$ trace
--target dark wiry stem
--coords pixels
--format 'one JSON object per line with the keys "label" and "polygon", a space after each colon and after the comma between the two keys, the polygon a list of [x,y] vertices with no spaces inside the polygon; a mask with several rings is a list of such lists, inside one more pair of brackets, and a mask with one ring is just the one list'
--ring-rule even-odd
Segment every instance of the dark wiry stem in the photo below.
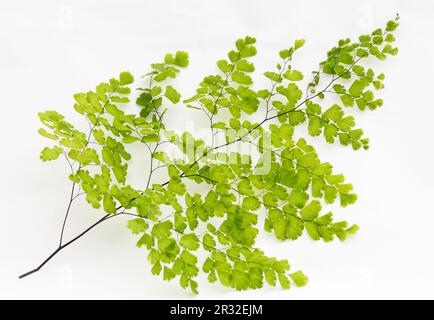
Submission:
{"label": "dark wiry stem", "polygon": [[78,235],[69,241],[62,245],[61,245],[46,258],[38,267],[19,276],[19,280],[30,275],[38,271],[55,256],[61,251],[65,248],[79,239],[95,227],[101,223],[109,219],[118,215],[119,214],[115,214],[113,215],[107,214],[82,232]]}
{"label": "dark wiry stem", "polygon": [[75,198],[74,196],[75,184],[77,183],[73,182],[72,185],[71,191],[70,198],[67,208],[62,226],[60,238],[59,243],[59,247],[63,246],[62,245],[64,232],[66,224],[68,218],[72,203]]}

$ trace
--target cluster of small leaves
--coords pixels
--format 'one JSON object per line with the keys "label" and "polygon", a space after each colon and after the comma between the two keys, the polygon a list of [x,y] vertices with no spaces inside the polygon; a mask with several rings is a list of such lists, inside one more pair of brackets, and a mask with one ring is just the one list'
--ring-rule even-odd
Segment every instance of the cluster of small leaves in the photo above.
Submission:
{"label": "cluster of small leaves", "polygon": [[[307,87],[313,96],[323,99],[326,93],[330,92],[337,95],[343,107],[350,108],[356,105],[360,111],[374,110],[383,105],[383,100],[375,98],[374,91],[383,89],[385,76],[383,73],[375,74],[374,70],[363,65],[365,60],[373,57],[379,60],[385,60],[389,54],[393,56],[398,53],[398,48],[391,45],[395,40],[393,33],[397,27],[399,18],[388,22],[384,29],[378,28],[370,34],[361,35],[358,40],[353,42],[349,39],[340,39],[337,46],[328,51],[326,60],[320,63],[320,71],[313,72],[314,77],[312,82]],[[333,143],[337,138],[342,145],[351,145],[354,150],[361,148],[367,149],[369,142],[368,138],[363,138],[363,131],[355,128],[355,120],[353,116],[346,116],[343,108],[337,104],[331,106],[323,112],[320,105],[312,103],[306,109],[305,115],[309,118],[309,134],[313,136],[324,135],[325,140],[329,143]],[[317,92],[317,88],[323,75],[332,76],[335,81],[324,90]]]}
{"label": "cluster of small leaves", "polygon": [[[331,49],[307,86],[305,98],[299,83],[305,78],[302,73],[291,65],[294,55],[306,42],[302,39],[296,40],[292,46],[281,51],[276,69],[263,73],[271,82],[270,88],[254,89],[251,74],[256,69],[250,59],[256,55],[255,38],[248,36],[235,42],[235,48],[223,59],[216,62],[220,74],[207,76],[201,81],[195,95],[184,101],[185,106],[202,111],[209,118],[212,140],[210,144],[186,132],[178,134],[165,128],[164,119],[168,104],[179,104],[182,95],[168,82],[189,64],[188,53],[180,51],[166,55],[162,62],[153,64],[137,89],[136,112],[126,113],[124,105],[130,103],[131,88],[134,78],[129,72],[122,72],[118,78],[99,84],[94,91],[76,94],[74,109],[86,119],[89,125],[88,133],[78,130],[56,111],[47,111],[38,115],[45,128],[38,130],[41,135],[54,141],[54,146],[43,148],[40,158],[45,161],[54,160],[63,155],[69,164],[71,183],[79,188],[77,195],[85,194],[87,202],[94,208],[102,207],[107,214],[132,216],[127,228],[140,237],[136,245],[147,249],[152,273],[166,280],[177,279],[182,287],[197,292],[196,278],[201,270],[208,275],[208,280],[238,290],[261,288],[266,283],[288,289],[293,282],[296,286],[306,285],[307,277],[300,271],[291,272],[288,261],[270,257],[255,246],[259,219],[263,219],[265,231],[272,233],[279,240],[298,239],[305,231],[311,239],[329,242],[337,238],[342,241],[358,230],[358,226],[334,220],[333,214],[322,208],[337,201],[344,208],[357,200],[352,187],[342,174],[335,173],[331,164],[320,160],[314,147],[302,137],[297,137],[295,127],[307,122],[307,133],[314,137],[323,135],[326,142],[352,146],[354,150],[368,147],[368,140],[356,126],[354,117],[345,114],[345,108],[356,106],[361,110],[374,110],[383,104],[382,100],[374,97],[373,90],[383,89],[384,76],[365,66],[371,55],[381,60],[398,52],[391,44],[395,40],[393,33],[399,23],[397,19],[388,22],[385,28],[359,37],[358,41],[340,40],[337,46]],[[128,164],[132,156],[126,151],[125,144],[143,143],[150,152],[150,168],[145,189],[137,189],[128,184]],[[231,151],[226,153],[222,148],[237,144],[252,145],[260,159],[255,164],[250,154]],[[172,160],[160,147],[166,142],[175,146],[187,157]],[[153,172],[163,168],[167,169],[167,182],[153,182]],[[248,116],[260,111],[266,115],[261,122],[251,123]],[[323,99],[330,92],[337,98],[334,104],[325,106]],[[191,183],[204,185],[201,193],[190,193]],[[225,143],[215,145],[215,139],[220,135]]]}

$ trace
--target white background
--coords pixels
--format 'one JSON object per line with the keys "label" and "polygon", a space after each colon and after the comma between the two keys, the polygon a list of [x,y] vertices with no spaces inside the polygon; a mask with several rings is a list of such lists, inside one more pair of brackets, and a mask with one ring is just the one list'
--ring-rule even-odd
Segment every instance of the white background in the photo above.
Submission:
{"label": "white background", "polygon": [[[433,60],[434,1],[238,1],[83,1],[15,1],[0,1],[1,164],[0,277],[0,298],[46,298],[221,299],[408,298],[433,298],[434,274],[434,213],[433,206],[434,186],[433,81]],[[262,235],[258,244],[269,254],[288,259],[295,269],[302,268],[311,280],[308,286],[287,291],[269,287],[258,291],[235,292],[200,280],[200,296],[194,296],[178,287],[177,283],[168,283],[150,274],[145,252],[134,247],[136,239],[125,227],[125,221],[114,219],[90,233],[51,261],[41,272],[20,281],[17,276],[35,266],[55,248],[69,190],[66,180],[67,168],[63,162],[41,163],[38,158],[40,150],[46,141],[35,133],[39,125],[36,112],[47,109],[56,109],[74,121],[80,119],[72,113],[73,93],[89,89],[124,70],[130,70],[137,76],[144,74],[149,63],[159,60],[167,52],[182,49],[190,52],[191,65],[175,83],[185,97],[192,95],[197,84],[205,74],[215,72],[215,62],[231,49],[235,38],[249,34],[258,38],[257,74],[273,69],[279,50],[292,44],[295,38],[305,37],[308,41],[293,63],[306,74],[315,68],[326,52],[340,38],[369,32],[394,17],[398,11],[401,16],[401,26],[397,32],[399,55],[378,64],[377,69],[386,73],[386,89],[381,92],[386,104],[379,110],[358,115],[358,123],[371,139],[371,150],[354,152],[338,145],[328,146],[320,138],[316,142],[321,158],[330,162],[354,184],[360,200],[350,208],[334,210],[337,216],[359,224],[362,230],[347,242],[326,244],[311,241],[305,237],[294,242],[276,242],[271,235]],[[83,202],[74,206],[67,236],[73,236],[101,215]],[[168,127],[198,130],[205,119],[192,121],[192,111],[178,105],[170,111]],[[145,169],[139,161],[133,163],[135,180],[141,180]]]}

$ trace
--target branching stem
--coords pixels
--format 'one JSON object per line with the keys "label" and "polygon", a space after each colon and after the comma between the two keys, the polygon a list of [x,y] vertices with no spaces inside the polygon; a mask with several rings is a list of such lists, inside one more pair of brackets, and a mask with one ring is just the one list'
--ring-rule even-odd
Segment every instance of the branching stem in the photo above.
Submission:
{"label": "branching stem", "polygon": [[[333,76],[332,80],[326,85],[324,89],[310,96],[306,93],[306,98],[292,109],[269,117],[269,104],[275,88],[278,82],[273,83],[269,96],[266,101],[266,115],[264,119],[241,136],[233,140],[214,147],[214,131],[211,127],[213,138],[211,148],[206,151],[193,162],[189,167],[190,169],[210,153],[218,149],[240,141],[266,122],[296,110],[307,102],[319,96],[324,93],[328,92],[332,84],[349,72],[354,65],[364,57],[359,57],[347,68],[345,72],[337,76]],[[58,247],[37,267],[19,276],[20,280],[40,270],[52,259],[60,252],[71,244],[78,240],[104,221],[122,215],[127,215],[136,216],[142,218],[141,216],[125,212],[124,210],[113,214],[107,214],[95,222],[69,241],[63,243],[64,234],[66,223],[68,218],[72,203],[79,194],[74,195],[76,182],[73,182],[70,196],[64,220],[62,226],[59,243]],[[153,156],[159,146],[158,142],[153,150],[147,145],[151,155],[149,175],[147,181],[146,189],[148,189],[151,181],[152,174],[158,167],[153,169]],[[217,104],[219,99],[223,93],[224,87],[226,86],[230,73],[227,73],[225,83],[222,87],[220,93],[214,103],[214,107],[217,108]],[[90,129],[86,145],[90,143],[90,137],[102,113],[102,111],[98,116],[95,123]],[[154,109],[158,117],[161,124],[162,116],[154,105]],[[73,172],[73,163],[71,164],[65,152],[64,153]],[[210,123],[212,128],[214,113],[210,117]],[[179,177],[189,177],[185,171]],[[223,251],[217,248],[211,248],[221,252],[231,258]],[[167,185],[170,181],[165,181],[161,186]],[[118,211],[124,207],[119,205],[116,210]],[[284,66],[281,70],[285,70],[287,61],[285,61]],[[150,82],[150,88],[152,88],[152,76]],[[176,232],[182,234],[178,230],[172,229]],[[77,170],[81,169],[80,165]],[[247,142],[253,143],[251,140]]]}
{"label": "branching stem", "polygon": [[21,275],[18,277],[21,279],[30,275],[36,272],[37,272],[55,256],[61,251],[71,244],[78,240],[79,239],[90,231],[95,227],[101,223],[109,219],[118,215],[118,214],[113,215],[107,214],[86,229],[75,237],[64,244],[61,245],[55,250],[37,267],[36,268]]}

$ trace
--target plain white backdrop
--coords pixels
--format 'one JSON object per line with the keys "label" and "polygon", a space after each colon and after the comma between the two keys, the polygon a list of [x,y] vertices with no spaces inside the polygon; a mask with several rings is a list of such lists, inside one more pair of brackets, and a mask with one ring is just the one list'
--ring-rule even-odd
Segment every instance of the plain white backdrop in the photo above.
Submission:
{"label": "plain white backdrop", "polygon": [[[433,201],[434,193],[433,74],[434,1],[336,1],[255,1],[251,0],[223,1],[186,0],[132,1],[101,1],[91,0],[69,1],[17,1],[0,1],[0,38],[1,142],[0,298],[204,299],[277,299],[434,298],[434,216]],[[371,139],[371,150],[354,152],[338,145],[329,146],[321,139],[315,141],[322,159],[329,161],[353,183],[360,200],[347,209],[335,208],[336,216],[359,224],[362,230],[347,242],[317,243],[304,237],[294,242],[278,242],[266,234],[260,237],[259,245],[269,254],[288,259],[295,269],[302,268],[310,277],[309,286],[283,291],[272,287],[257,291],[235,292],[200,280],[200,296],[195,296],[150,274],[145,251],[135,248],[136,239],[125,226],[126,220],[113,220],[99,227],[62,252],[41,271],[26,279],[18,280],[18,275],[36,266],[55,248],[68,196],[67,167],[62,161],[43,163],[39,160],[39,152],[46,142],[35,133],[39,125],[36,112],[54,108],[74,121],[80,119],[72,112],[73,93],[89,89],[124,70],[130,70],[137,76],[146,73],[149,63],[159,60],[167,52],[184,49],[190,53],[190,67],[174,82],[185,97],[192,95],[197,84],[203,76],[216,71],[214,62],[231,49],[235,39],[248,34],[257,37],[258,55],[254,58],[258,73],[274,68],[278,50],[289,46],[297,38],[307,38],[307,43],[293,63],[306,74],[315,69],[327,50],[343,37],[355,37],[381,26],[398,12],[402,19],[397,32],[399,55],[375,66],[386,74],[386,88],[380,93],[386,104],[379,110],[357,115],[358,124]],[[71,237],[102,215],[82,202],[74,205],[67,233]],[[198,130],[207,123],[180,105],[170,110],[168,127]],[[139,184],[147,163],[138,161],[132,164],[134,178]]]}

